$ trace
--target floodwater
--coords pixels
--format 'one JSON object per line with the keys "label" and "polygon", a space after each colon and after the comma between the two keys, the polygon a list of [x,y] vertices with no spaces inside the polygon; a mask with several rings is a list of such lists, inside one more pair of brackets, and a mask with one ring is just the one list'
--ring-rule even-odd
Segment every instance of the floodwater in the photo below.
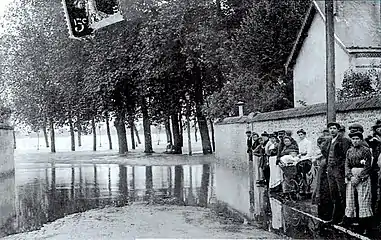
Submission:
{"label": "floodwater", "polygon": [[33,162],[23,159],[21,164],[16,164],[16,173],[0,180],[0,237],[11,234],[39,229],[45,224],[56,220],[70,214],[108,206],[122,206],[135,202],[145,201],[159,203],[194,205],[207,207],[218,200],[232,206],[256,220],[255,226],[286,236],[301,239],[356,239],[346,233],[332,229],[321,229],[321,223],[313,216],[316,209],[307,201],[300,201],[296,203],[290,203],[277,196],[270,196],[265,188],[254,184],[257,178],[251,178],[249,173],[254,168],[244,169],[235,169],[222,164],[206,164],[163,166],[137,166],[99,163],[80,163],[76,160],[58,164],[45,161],[37,161]]}
{"label": "floodwater", "polygon": [[207,206],[212,199],[213,193],[213,168],[209,165],[147,166],[129,166],[110,164],[36,164],[32,167],[24,168],[18,168],[13,175],[0,180],[0,191],[1,195],[0,206],[0,237],[11,234],[39,229],[46,223],[54,221],[67,215],[109,205],[114,206],[123,206],[133,202],[148,201],[189,205]]}

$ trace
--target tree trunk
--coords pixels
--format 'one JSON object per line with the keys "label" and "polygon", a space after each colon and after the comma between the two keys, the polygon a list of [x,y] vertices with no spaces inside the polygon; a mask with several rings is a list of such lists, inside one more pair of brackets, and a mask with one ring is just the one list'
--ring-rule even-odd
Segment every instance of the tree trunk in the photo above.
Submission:
{"label": "tree trunk", "polygon": [[92,124],[93,140],[93,151],[96,151],[96,138],[97,140],[96,135],[96,130],[95,119],[93,116],[92,120]]}
{"label": "tree trunk", "polygon": [[46,127],[47,127],[45,123],[43,126],[43,131],[46,147],[47,148],[49,148],[49,143],[47,131]]}
{"label": "tree trunk", "polygon": [[143,96],[142,100],[142,104],[141,108],[143,117],[143,125],[145,141],[145,153],[153,153],[152,142],[151,130],[150,126],[151,126],[149,117],[148,113],[147,104],[145,99]]}
{"label": "tree trunk", "polygon": [[201,111],[201,107],[196,105],[197,117],[199,126],[202,144],[203,154],[211,154],[212,152],[211,144],[209,134],[206,117],[204,115]]}
{"label": "tree trunk", "polygon": [[221,1],[221,0],[216,0],[216,1],[217,14],[220,18],[222,14]]}
{"label": "tree trunk", "polygon": [[179,125],[180,141],[181,147],[183,147],[183,126],[182,115],[180,114],[178,115],[179,121]]}
{"label": "tree trunk", "polygon": [[71,151],[75,151],[75,138],[74,129],[73,122],[71,118],[69,118],[70,135],[71,137]]}
{"label": "tree trunk", "polygon": [[195,86],[195,95],[196,111],[196,115],[199,127],[201,137],[203,152],[205,154],[211,154],[212,152],[211,144],[209,134],[206,117],[205,116],[202,111],[203,99],[203,88],[201,76],[201,70],[197,65],[194,69],[193,75]]}
{"label": "tree trunk", "polygon": [[109,149],[112,150],[112,144],[111,135],[109,123],[109,117],[107,112],[106,114],[106,128],[109,144]]}
{"label": "tree trunk", "polygon": [[141,144],[141,139],[140,141],[139,133],[137,129],[135,124],[133,124],[133,128],[135,132],[138,144]]}
{"label": "tree trunk", "polygon": [[50,130],[51,144],[51,152],[54,153],[56,152],[55,143],[55,137],[54,124],[53,119],[50,119],[49,122],[50,126]]}
{"label": "tree trunk", "polygon": [[78,146],[81,147],[81,137],[82,127],[80,121],[77,121],[77,127],[78,133],[77,131],[78,137]]}
{"label": "tree trunk", "polygon": [[119,112],[114,122],[118,137],[119,153],[120,154],[124,154],[128,152],[128,147],[126,134],[126,130],[124,120],[124,114],[123,112]]}
{"label": "tree trunk", "polygon": [[172,123],[173,141],[174,141],[173,146],[173,153],[178,154],[182,154],[181,140],[180,131],[179,125],[178,116],[177,114],[173,114],[171,117]]}
{"label": "tree trunk", "polygon": [[195,131],[195,140],[197,143],[198,139],[197,134],[198,131],[197,122],[196,120],[194,125]]}
{"label": "tree trunk", "polygon": [[170,117],[166,118],[165,123],[165,128],[167,140],[167,144],[170,144],[171,147],[173,143],[172,138],[172,134],[170,124],[170,118],[168,118]]}
{"label": "tree trunk", "polygon": [[129,122],[130,128],[130,132],[132,145],[132,149],[136,149],[134,131],[134,120],[133,116],[130,116]]}
{"label": "tree trunk", "polygon": [[209,119],[209,121],[211,129],[212,146],[213,153],[214,151],[215,153],[215,140],[214,127],[213,120],[211,119]]}
{"label": "tree trunk", "polygon": [[14,149],[16,149],[16,135],[14,129],[13,131],[13,135],[14,145]]}

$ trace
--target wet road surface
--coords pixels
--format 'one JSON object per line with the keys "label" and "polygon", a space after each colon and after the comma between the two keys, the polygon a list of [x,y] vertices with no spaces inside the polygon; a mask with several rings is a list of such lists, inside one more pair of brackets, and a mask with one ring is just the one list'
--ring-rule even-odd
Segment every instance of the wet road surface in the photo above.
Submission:
{"label": "wet road surface", "polygon": [[[142,154],[138,154],[122,157],[109,152],[102,153],[80,152],[82,153],[34,154],[16,154],[16,173],[0,180],[0,191],[2,195],[0,203],[0,236],[39,229],[46,223],[51,222],[71,214],[108,206],[125,206],[129,204],[146,201],[154,203],[161,203],[207,207],[215,203],[220,199],[232,206],[243,206],[240,211],[252,216],[256,221],[253,226],[271,231],[284,236],[303,239],[323,238],[328,239],[359,239],[340,231],[320,229],[320,221],[313,217],[315,210],[308,200],[295,203],[286,202],[278,196],[270,196],[264,187],[254,185],[254,198],[250,199],[249,193],[250,185],[248,169],[237,169],[214,163],[213,157],[198,156],[194,157],[156,154],[149,156]],[[220,210],[221,215],[227,219],[241,219],[241,215],[227,215],[225,210]]]}
{"label": "wet road surface", "polygon": [[[144,166],[98,163],[95,156],[86,160],[84,152],[81,161],[77,161],[78,156],[70,163],[69,159],[59,157],[48,161],[38,155],[16,155],[16,171],[14,175],[1,179],[1,190],[2,195],[0,224],[2,228],[0,232],[2,236],[18,232],[23,232],[38,229],[44,224],[71,214],[105,206],[123,206],[133,202],[151,201],[159,203],[166,202],[183,205],[190,205],[207,206],[212,200],[214,185],[212,168],[210,164],[201,164],[187,165],[165,166]],[[97,154],[103,158],[117,158],[119,157]]]}

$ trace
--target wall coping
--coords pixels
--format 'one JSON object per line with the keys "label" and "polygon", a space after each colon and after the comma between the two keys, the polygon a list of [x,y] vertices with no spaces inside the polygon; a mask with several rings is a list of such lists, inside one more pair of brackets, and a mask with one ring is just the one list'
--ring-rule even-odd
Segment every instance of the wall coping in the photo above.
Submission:
{"label": "wall coping", "polygon": [[[280,120],[305,117],[310,117],[318,115],[326,115],[326,103],[320,103],[301,107],[293,108],[282,110],[262,113],[252,114],[248,115],[250,116],[231,117],[226,118],[221,121],[216,125],[221,125],[243,123],[263,122],[271,120]],[[336,103],[337,112],[343,113],[348,112],[369,110],[376,109],[381,109],[381,95],[368,95],[368,96],[353,98],[340,101]]]}
{"label": "wall coping", "polygon": [[0,129],[3,130],[14,130],[14,127],[9,125],[0,123]]}

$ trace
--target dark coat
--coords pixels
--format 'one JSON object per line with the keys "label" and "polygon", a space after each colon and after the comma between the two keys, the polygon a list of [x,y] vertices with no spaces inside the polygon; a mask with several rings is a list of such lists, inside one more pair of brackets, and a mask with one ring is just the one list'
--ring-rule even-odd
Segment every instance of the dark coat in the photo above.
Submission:
{"label": "dark coat", "polygon": [[[372,170],[376,172],[380,171],[379,170],[379,167],[377,163],[378,161],[378,157],[380,156],[381,152],[381,137],[378,137],[375,133],[373,136],[369,136],[366,140],[366,141],[371,149],[372,151],[373,162],[372,163]],[[373,139],[374,138],[376,139]]]}
{"label": "dark coat", "polygon": [[262,146],[261,144],[256,147],[253,152],[254,155],[260,157],[259,167],[263,168],[268,165],[268,156],[266,154],[265,147],[268,141],[264,142]]}
{"label": "dark coat", "polygon": [[334,163],[331,163],[329,159],[327,159],[328,161],[328,166],[332,165],[337,166],[343,167],[344,169],[345,164],[346,154],[348,150],[352,145],[351,141],[347,138],[344,137],[340,135],[338,135],[338,136],[334,143],[332,145],[332,141],[329,141],[328,146],[328,155],[332,147],[333,149],[334,147]]}
{"label": "dark coat", "polygon": [[247,153],[249,153],[252,149],[252,137],[247,137]]}

